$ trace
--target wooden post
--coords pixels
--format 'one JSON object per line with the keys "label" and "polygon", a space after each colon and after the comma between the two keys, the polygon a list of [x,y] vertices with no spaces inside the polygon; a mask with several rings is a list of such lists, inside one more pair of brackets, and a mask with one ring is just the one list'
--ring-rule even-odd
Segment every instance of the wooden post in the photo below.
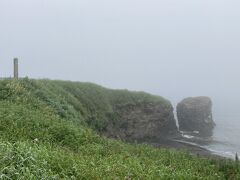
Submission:
{"label": "wooden post", "polygon": [[18,58],[14,58],[14,78],[17,79],[18,79]]}

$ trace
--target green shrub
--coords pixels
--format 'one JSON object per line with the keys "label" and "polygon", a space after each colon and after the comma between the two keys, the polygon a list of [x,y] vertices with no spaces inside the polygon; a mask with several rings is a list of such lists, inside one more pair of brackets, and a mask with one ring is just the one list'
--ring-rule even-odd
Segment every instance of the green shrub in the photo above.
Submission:
{"label": "green shrub", "polygon": [[163,98],[140,92],[131,92],[124,90],[113,91],[90,83],[79,83],[60,81],[38,80],[26,79],[15,80],[5,79],[0,81],[0,179],[205,179],[240,179],[239,166],[233,161],[223,161],[207,159],[202,159],[189,155],[188,153],[162,149],[156,149],[146,145],[128,144],[118,141],[111,140],[98,135],[96,131],[100,131],[104,129],[109,122],[120,123],[118,115],[114,111],[115,107],[120,107],[125,105],[151,102],[155,103],[159,103],[167,108],[171,108],[170,103]]}

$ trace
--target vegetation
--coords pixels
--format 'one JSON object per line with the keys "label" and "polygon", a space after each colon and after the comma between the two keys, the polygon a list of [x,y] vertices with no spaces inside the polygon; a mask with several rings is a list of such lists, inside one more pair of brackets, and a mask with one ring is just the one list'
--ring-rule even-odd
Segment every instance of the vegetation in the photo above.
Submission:
{"label": "vegetation", "polygon": [[156,149],[146,145],[128,144],[118,141],[112,140],[99,136],[97,132],[103,130],[108,122],[112,120],[119,120],[113,109],[126,104],[132,104],[146,102],[154,102],[163,104],[167,106],[171,105],[168,101],[160,97],[150,95],[141,92],[117,91],[111,90],[89,83],[77,83],[61,81],[39,80],[31,80],[27,79],[15,80],[5,79],[0,81],[0,179],[240,179],[239,167],[236,163],[229,160],[221,161],[194,157],[185,152],[180,152],[162,149]]}

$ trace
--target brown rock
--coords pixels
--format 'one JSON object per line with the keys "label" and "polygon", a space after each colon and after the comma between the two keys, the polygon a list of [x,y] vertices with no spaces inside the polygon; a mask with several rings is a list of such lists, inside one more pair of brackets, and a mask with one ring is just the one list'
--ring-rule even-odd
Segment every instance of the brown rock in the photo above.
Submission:
{"label": "brown rock", "polygon": [[108,125],[105,135],[112,137],[117,138],[128,141],[150,141],[155,140],[161,138],[165,138],[173,134],[177,134],[177,128],[173,112],[173,107],[170,105],[164,105],[160,103],[141,103],[136,105],[131,104],[122,106],[115,109],[119,117],[117,122]]}
{"label": "brown rock", "polygon": [[183,131],[198,131],[201,136],[210,136],[212,135],[215,124],[213,120],[212,113],[212,102],[210,98],[208,97],[190,97],[192,98],[187,98],[180,102],[177,106],[177,114],[179,125],[180,130]]}

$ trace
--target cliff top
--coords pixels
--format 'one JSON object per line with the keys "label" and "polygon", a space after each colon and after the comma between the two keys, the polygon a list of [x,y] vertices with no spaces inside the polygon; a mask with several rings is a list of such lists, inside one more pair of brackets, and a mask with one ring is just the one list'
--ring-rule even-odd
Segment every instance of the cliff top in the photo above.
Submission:
{"label": "cliff top", "polygon": [[[61,81],[37,80],[22,79],[18,81],[5,79],[0,81],[0,174],[2,178],[9,179],[122,179],[219,179],[239,177],[239,171],[233,162],[226,162],[222,163],[211,160],[193,157],[188,153],[162,149],[157,149],[144,145],[128,144],[118,141],[111,140],[98,135],[93,129],[99,129],[103,128],[108,119],[113,119],[116,117],[111,117],[111,113],[114,103],[121,105],[127,103],[136,103],[143,102],[160,104],[165,107],[169,107],[170,103],[163,98],[149,95],[145,93],[134,93],[126,91],[114,91],[95,85],[87,83],[76,83]],[[111,112],[104,115],[102,112]]]}

